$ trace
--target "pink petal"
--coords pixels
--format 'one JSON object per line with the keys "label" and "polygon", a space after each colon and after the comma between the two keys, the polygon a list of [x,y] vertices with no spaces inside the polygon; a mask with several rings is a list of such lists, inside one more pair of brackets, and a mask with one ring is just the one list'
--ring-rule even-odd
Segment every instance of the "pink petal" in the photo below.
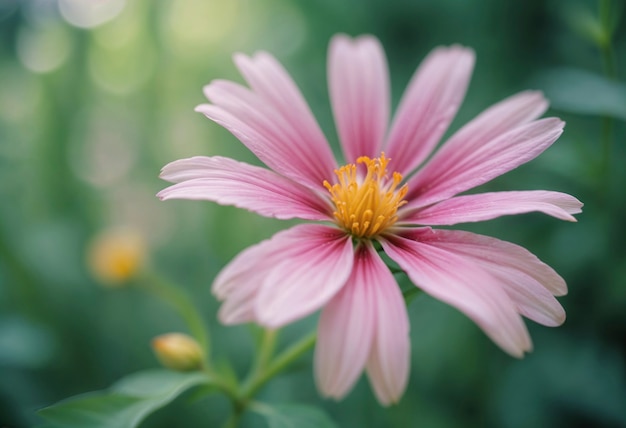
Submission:
{"label": "pink petal", "polygon": [[302,124],[294,121],[295,117],[287,117],[253,91],[232,82],[224,81],[215,81],[205,87],[205,94],[214,103],[199,105],[196,110],[227,129],[254,153],[263,162],[278,173],[310,187],[323,189],[322,182],[332,175],[335,165],[326,142],[313,142],[311,138],[303,135]]}
{"label": "pink petal", "polygon": [[[324,308],[319,321],[318,336],[315,353],[315,375],[318,388],[323,395],[340,399],[347,393],[358,379],[366,364],[376,332],[375,323],[376,305],[374,288],[381,286],[380,279],[389,279],[379,273],[384,269],[389,276],[388,270],[382,263],[376,254],[377,261],[365,247],[360,247],[356,252],[352,273],[345,285]],[[395,279],[391,278],[395,286]]]}
{"label": "pink petal", "polygon": [[425,208],[402,216],[402,222],[426,225],[450,225],[461,223],[483,221],[506,215],[526,213],[536,211],[567,221],[577,221],[572,215],[581,212],[582,203],[572,196],[563,193],[548,191],[509,191],[501,192],[487,193],[459,196],[440,202]]}
{"label": "pink petal", "polygon": [[300,132],[304,140],[298,144],[305,149],[309,145],[314,145],[315,153],[327,162],[327,166],[335,163],[329,146],[310,109],[297,86],[283,67],[272,55],[266,52],[258,52],[252,58],[242,54],[235,54],[234,59],[235,63],[253,91],[291,123],[295,130]]}
{"label": "pink petal", "polygon": [[409,326],[404,301],[395,280],[370,243],[357,248],[352,274],[344,287],[329,303],[324,309],[320,318],[318,339],[315,356],[315,370],[318,387],[323,394],[336,398],[341,398],[349,391],[357,380],[367,361],[369,377],[379,401],[385,405],[398,401],[406,386],[408,376],[410,351],[408,334]]}
{"label": "pink petal", "polygon": [[215,296],[223,302],[218,314],[220,321],[225,324],[235,324],[256,321],[256,314],[254,310],[256,298],[263,280],[278,262],[289,255],[292,250],[291,242],[302,232],[295,228],[276,233],[272,238],[250,247],[240,253],[220,271],[213,284],[212,290]]}
{"label": "pink petal", "polygon": [[258,52],[252,58],[238,53],[233,59],[240,71],[265,108],[272,110],[274,114],[284,120],[286,128],[291,136],[285,143],[289,144],[287,148],[296,159],[302,159],[302,164],[296,167],[292,172],[304,174],[313,185],[321,185],[324,179],[328,179],[336,165],[332,151],[310,109],[300,91],[287,72],[273,56],[266,52]]}
{"label": "pink petal", "polygon": [[281,219],[298,218],[313,220],[328,220],[332,215],[332,209],[323,198],[308,188],[266,169],[239,162],[225,157],[194,157],[173,162],[163,168],[161,178],[176,184],[161,191],[157,196],[163,200],[173,199],[209,200],[224,205],[232,205],[252,211],[262,215]]}
{"label": "pink petal", "polygon": [[[536,91],[526,91],[511,96],[488,108],[454,134],[440,149],[434,156],[438,161],[438,168],[446,170],[455,164],[460,162],[476,149],[488,142],[522,125],[526,124],[540,117],[547,109],[548,103],[541,93]],[[430,161],[423,169],[434,168]],[[417,192],[410,189],[409,194],[414,196]]]}
{"label": "pink petal", "polygon": [[428,294],[458,309],[470,318],[500,347],[513,356],[520,357],[532,348],[530,337],[513,301],[494,277],[473,264],[465,257],[452,250],[440,248],[428,242],[415,241],[423,231],[419,230],[407,231],[406,236],[391,236],[381,242],[385,252],[405,270],[412,281]]}
{"label": "pink petal", "polygon": [[421,232],[415,234],[414,238],[432,245],[463,256],[473,264],[487,271],[492,275],[497,278],[509,296],[516,305],[521,314],[541,324],[549,326],[556,326],[562,324],[565,319],[565,312],[553,295],[564,295],[567,291],[565,282],[555,271],[525,249],[514,244],[485,236],[461,231],[437,230],[421,229]]}
{"label": "pink petal", "polygon": [[404,299],[395,279],[375,252],[372,257],[379,264],[377,276],[371,275],[375,280],[374,294],[375,310],[375,327],[376,335],[367,364],[368,377],[380,403],[386,405],[398,402],[406,387],[409,374],[410,356],[409,323]]}
{"label": "pink petal", "polygon": [[403,174],[407,174],[422,162],[432,151],[452,121],[464,97],[474,65],[474,54],[472,50],[458,46],[437,48],[425,58],[413,77],[400,104],[392,125],[385,154],[393,161],[393,169]]}
{"label": "pink petal", "polygon": [[271,259],[272,267],[263,278],[256,278],[260,285],[255,305],[255,311],[259,323],[271,328],[277,328],[308,315],[322,307],[329,300],[343,287],[352,269],[354,256],[351,238],[342,231],[323,225],[301,225],[291,229],[294,233],[281,239],[281,244],[286,251],[279,260]]}
{"label": "pink petal", "polygon": [[512,272],[507,269],[500,269],[496,266],[492,266],[492,274],[500,279],[505,290],[511,299],[517,306],[518,312],[522,315],[542,325],[550,327],[554,327],[562,325],[565,321],[566,315],[565,311],[558,301],[544,286],[525,273],[519,272]]}
{"label": "pink petal", "polygon": [[329,51],[328,70],[330,95],[335,119],[346,162],[353,163],[359,156],[379,157],[389,119],[389,80],[386,59],[379,41],[371,36],[364,36],[354,39],[340,34],[332,39]]}
{"label": "pink petal", "polygon": [[307,315],[323,306],[345,283],[350,273],[354,257],[351,240],[340,230],[322,225],[304,224],[278,233],[271,238],[245,250],[233,259],[218,275],[213,286],[213,292],[219,300],[225,301],[220,310],[219,316],[222,322],[229,324],[254,321],[267,327],[275,328]]}
{"label": "pink petal", "polygon": [[545,110],[547,104],[539,92],[524,92],[491,107],[469,123],[451,137],[433,157],[409,182],[408,200],[413,200],[410,206],[425,206],[450,197],[461,192],[477,186],[509,171],[539,155],[557,139],[562,131],[564,123],[555,118],[532,121]]}
{"label": "pink petal", "polygon": [[258,288],[256,282],[252,281],[253,275],[250,275],[246,278],[241,277],[241,283],[236,287],[232,289],[218,311],[218,318],[220,322],[226,325],[233,325],[252,322],[256,320],[254,309],[254,305]]}
{"label": "pink petal", "polygon": [[212,291],[219,300],[224,300],[234,293],[240,287],[248,287],[251,283],[258,291],[264,279],[274,268],[277,263],[293,252],[293,244],[298,242],[304,236],[317,232],[316,228],[324,228],[323,232],[336,233],[336,230],[321,225],[298,225],[294,227],[277,233],[271,238],[249,247],[241,252],[222,269],[214,281]]}

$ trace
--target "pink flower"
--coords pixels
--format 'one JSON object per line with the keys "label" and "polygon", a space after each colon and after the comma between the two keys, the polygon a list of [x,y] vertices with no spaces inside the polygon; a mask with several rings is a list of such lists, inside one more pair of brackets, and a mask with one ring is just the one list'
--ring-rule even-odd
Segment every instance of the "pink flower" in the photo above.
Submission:
{"label": "pink flower", "polygon": [[531,341],[521,315],[547,326],[561,325],[566,315],[555,297],[567,294],[566,282],[552,269],[520,246],[470,232],[433,229],[429,226],[481,221],[507,215],[538,211],[571,222],[583,205],[571,195],[549,191],[496,192],[456,196],[534,159],[558,138],[565,123],[556,118],[537,119],[547,108],[547,102],[539,92],[521,92],[489,108],[451,136],[436,152],[435,147],[449,126],[464,97],[474,63],[474,51],[460,46],[440,47],[428,55],[414,75],[390,125],[389,78],[383,50],[377,39],[367,36],[352,39],[340,34],[331,41],[328,71],[331,102],[346,165],[340,167],[301,93],[283,67],[268,53],[260,52],[251,57],[238,54],[233,59],[250,87],[223,80],[214,81],[203,90],[210,102],[195,109],[229,130],[270,168],[263,168],[220,157],[194,157],[173,162],[164,167],[161,177],[175,184],[158,193],[161,199],[194,199],[241,207],[265,216],[323,222],[295,226],[243,251],[219,273],[212,290],[223,303],[218,318],[225,324],[255,322],[274,329],[322,309],[315,358],[316,381],[322,394],[341,399],[351,388],[365,368],[378,400],[384,405],[398,401],[406,386],[409,367],[409,323],[403,297],[394,277],[378,253],[382,249],[425,292],[467,314],[501,349],[518,358],[531,349]]}

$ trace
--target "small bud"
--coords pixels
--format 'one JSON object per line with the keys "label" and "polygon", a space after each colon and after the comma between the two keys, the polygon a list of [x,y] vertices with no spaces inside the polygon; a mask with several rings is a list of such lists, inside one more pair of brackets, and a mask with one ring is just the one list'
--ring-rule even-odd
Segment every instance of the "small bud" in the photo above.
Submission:
{"label": "small bud", "polygon": [[118,286],[122,285],[138,273],[144,262],[146,250],[144,241],[139,234],[131,230],[111,229],[103,232],[94,238],[90,246],[88,254],[88,264],[93,275],[104,284],[114,286]]}
{"label": "small bud", "polygon": [[200,369],[202,366],[204,354],[200,346],[194,339],[187,335],[179,333],[168,333],[157,337],[152,340],[152,347],[155,354],[158,359],[163,366],[176,371],[191,371]]}

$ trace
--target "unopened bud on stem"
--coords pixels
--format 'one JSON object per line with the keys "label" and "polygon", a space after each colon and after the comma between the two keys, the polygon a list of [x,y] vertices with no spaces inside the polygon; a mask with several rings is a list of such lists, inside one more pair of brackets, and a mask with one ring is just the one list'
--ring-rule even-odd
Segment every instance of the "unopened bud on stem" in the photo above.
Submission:
{"label": "unopened bud on stem", "polygon": [[170,333],[158,336],[152,340],[152,347],[156,356],[162,365],[167,368],[178,371],[188,371],[199,370],[202,366],[204,358],[204,352],[196,341],[189,336],[181,333]]}

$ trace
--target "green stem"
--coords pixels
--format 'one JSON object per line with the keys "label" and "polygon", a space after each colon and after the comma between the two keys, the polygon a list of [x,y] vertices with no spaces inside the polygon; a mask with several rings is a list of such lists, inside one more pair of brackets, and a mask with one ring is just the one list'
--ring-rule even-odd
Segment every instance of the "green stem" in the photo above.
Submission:
{"label": "green stem", "polygon": [[[617,78],[617,72],[612,43],[613,29],[611,21],[613,18],[612,14],[611,0],[599,0],[599,18],[603,33],[603,37],[599,44],[602,57],[604,72],[609,79],[614,80]],[[612,147],[613,119],[609,116],[602,117],[602,147],[600,176],[603,183],[607,183],[610,177],[610,162]]]}
{"label": "green stem", "polygon": [[275,329],[265,329],[258,349],[258,355],[251,369],[247,379],[244,383],[243,390],[246,390],[260,375],[266,368],[272,357],[274,352],[279,330]]}
{"label": "green stem", "polygon": [[603,64],[607,78],[614,80],[617,76],[616,64],[612,44],[612,36],[613,30],[611,22],[612,16],[611,4],[610,0],[600,0],[599,7],[599,12],[600,22],[604,36],[601,43],[600,47],[602,54]]}
{"label": "green stem", "polygon": [[210,337],[204,321],[193,302],[187,293],[156,274],[149,272],[144,272],[139,279],[139,283],[145,286],[149,291],[153,292],[166,302],[174,307],[187,325],[191,334],[198,342],[205,353],[205,358],[204,365],[207,372],[212,374],[208,357],[210,350]]}
{"label": "green stem", "polygon": [[268,381],[282,371],[295,360],[312,348],[316,341],[317,333],[314,331],[297,342],[277,356],[265,369],[258,372],[246,385],[242,390],[242,396],[246,401],[250,398]]}
{"label": "green stem", "polygon": [[263,370],[267,365],[273,355],[278,335],[279,329],[265,329],[260,349],[259,356],[257,360],[259,370]]}
{"label": "green stem", "polygon": [[243,413],[243,409],[239,411],[236,407],[233,412],[225,423],[224,422],[223,428],[237,428],[239,424],[239,422]]}
{"label": "green stem", "polygon": [[233,412],[223,426],[223,428],[236,428],[244,411],[251,405],[251,399],[258,390],[268,381],[282,371],[289,365],[312,347],[316,340],[316,332],[313,332],[291,346],[280,354],[273,360],[271,360],[274,350],[278,333],[278,330],[267,329],[264,332],[258,351],[258,355],[251,370],[247,380],[242,387],[234,386],[223,383],[218,387],[231,399],[233,407]]}

